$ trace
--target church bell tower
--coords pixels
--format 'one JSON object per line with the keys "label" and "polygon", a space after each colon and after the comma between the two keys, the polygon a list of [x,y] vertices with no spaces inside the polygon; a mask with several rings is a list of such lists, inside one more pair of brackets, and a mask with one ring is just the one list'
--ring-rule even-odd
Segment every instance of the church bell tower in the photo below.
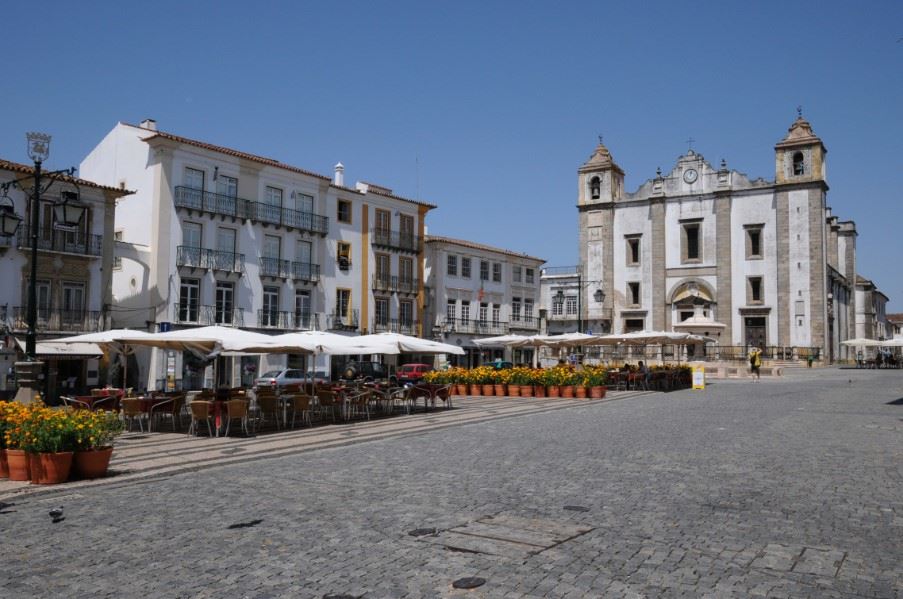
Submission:
{"label": "church bell tower", "polygon": [[615,202],[621,199],[623,191],[624,172],[613,160],[610,152],[604,145],[600,137],[599,143],[593,154],[578,170],[578,206],[586,206],[601,203]]}
{"label": "church bell tower", "polygon": [[801,109],[798,109],[798,117],[788,130],[788,135],[775,146],[775,153],[776,183],[781,184],[803,182],[825,181],[826,175],[825,156],[827,152],[820,138],[815,135],[809,122],[802,117]]}

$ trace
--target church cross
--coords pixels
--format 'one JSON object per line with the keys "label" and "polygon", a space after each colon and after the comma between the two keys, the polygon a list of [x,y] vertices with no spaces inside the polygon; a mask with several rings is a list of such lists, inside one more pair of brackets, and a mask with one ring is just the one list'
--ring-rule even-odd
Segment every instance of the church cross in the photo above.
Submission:
{"label": "church cross", "polygon": [[688,150],[692,150],[692,144],[696,141],[694,138],[690,137],[687,141],[688,145]]}
{"label": "church cross", "polygon": [[798,105],[797,108],[798,117],[802,117],[802,105]]}

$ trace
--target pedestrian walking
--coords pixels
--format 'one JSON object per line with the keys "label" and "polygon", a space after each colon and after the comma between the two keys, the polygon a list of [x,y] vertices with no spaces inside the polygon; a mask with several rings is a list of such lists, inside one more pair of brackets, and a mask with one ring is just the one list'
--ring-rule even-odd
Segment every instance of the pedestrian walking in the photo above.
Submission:
{"label": "pedestrian walking", "polygon": [[755,380],[758,382],[760,379],[761,355],[761,351],[758,347],[753,347],[749,353],[749,358],[751,373],[755,375]]}

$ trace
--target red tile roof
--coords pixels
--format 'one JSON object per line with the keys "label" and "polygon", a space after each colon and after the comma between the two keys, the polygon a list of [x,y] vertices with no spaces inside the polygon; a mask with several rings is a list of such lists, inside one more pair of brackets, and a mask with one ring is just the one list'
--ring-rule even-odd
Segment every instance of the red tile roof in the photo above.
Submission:
{"label": "red tile roof", "polygon": [[[129,126],[151,133],[148,137],[142,139],[146,142],[150,142],[156,139],[165,139],[189,145],[266,165],[317,178],[329,182],[331,187],[348,192],[364,195],[358,190],[334,184],[332,178],[318,173],[290,165],[274,159],[260,156],[221,146],[184,137],[161,131],[146,128],[125,123]],[[396,195],[386,188],[374,185],[369,192],[433,209],[436,205]]]}
{"label": "red tile roof", "polygon": [[463,247],[494,252],[514,257],[524,258],[537,261],[541,263],[545,263],[544,259],[532,256],[525,253],[521,253],[465,240],[429,235],[425,239],[426,243],[446,243]]}
{"label": "red tile roof", "polygon": [[[71,177],[64,175],[58,177],[59,181],[70,183],[80,186],[89,187],[115,192],[120,196],[130,195],[135,193],[134,191],[103,185],[90,181],[76,177]],[[32,175],[35,167],[10,161],[0,158],[0,170],[6,170],[23,174]]]}

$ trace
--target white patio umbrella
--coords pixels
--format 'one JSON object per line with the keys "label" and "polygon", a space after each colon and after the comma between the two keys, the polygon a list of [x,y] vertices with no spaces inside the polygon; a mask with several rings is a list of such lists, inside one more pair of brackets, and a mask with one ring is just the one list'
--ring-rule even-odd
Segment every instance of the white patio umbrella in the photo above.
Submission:
{"label": "white patio umbrella", "polygon": [[841,345],[849,346],[866,347],[876,347],[881,346],[886,344],[888,342],[883,342],[878,340],[865,338],[853,338],[855,339],[846,340],[841,342]]}
{"label": "white patio umbrella", "polygon": [[133,345],[141,345],[174,350],[188,350],[201,351],[210,354],[217,354],[223,351],[246,352],[251,352],[257,347],[267,347],[271,345],[272,336],[262,334],[235,328],[234,327],[210,326],[179,330],[153,334],[142,337],[122,339]]}
{"label": "white patio umbrella", "polygon": [[480,339],[474,339],[473,343],[479,347],[499,347],[511,345],[524,341],[528,337],[521,335],[505,335],[492,337],[488,337]]}
{"label": "white patio umbrella", "polygon": [[379,353],[390,354],[409,353],[432,354],[450,354],[461,355],[465,353],[463,348],[453,345],[396,333],[378,333],[352,338],[354,346],[362,348],[358,353]]}
{"label": "white patio umbrella", "polygon": [[53,340],[58,343],[74,344],[85,343],[97,344],[105,353],[115,352],[123,355],[123,387],[127,386],[128,356],[135,352],[129,345],[132,340],[145,338],[151,335],[144,331],[128,329],[113,329],[104,331],[90,333]]}

